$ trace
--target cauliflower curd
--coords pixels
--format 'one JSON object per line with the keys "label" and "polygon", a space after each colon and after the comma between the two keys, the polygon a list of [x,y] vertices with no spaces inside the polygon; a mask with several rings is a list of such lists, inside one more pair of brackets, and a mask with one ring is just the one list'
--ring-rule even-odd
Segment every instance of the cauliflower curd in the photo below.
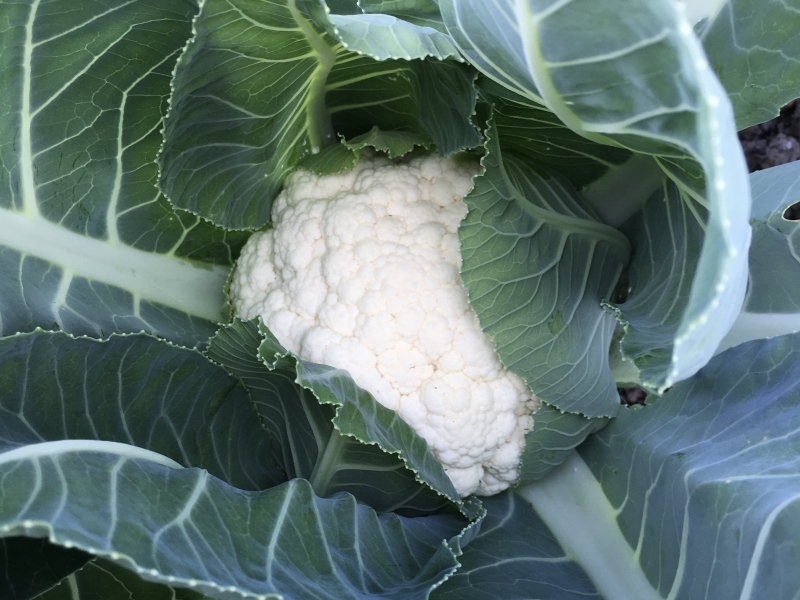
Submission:
{"label": "cauliflower curd", "polygon": [[300,170],[292,175],[273,206],[274,229],[254,234],[244,247],[230,287],[235,312],[247,320],[259,314],[280,342],[303,359],[348,370],[358,385],[371,392],[380,403],[396,412],[426,440],[461,496],[496,494],[515,482],[525,432],[532,426],[532,414],[539,404],[522,380],[503,367],[469,303],[459,275],[461,260],[456,229],[467,210],[461,198],[470,190],[477,163],[464,157],[423,157],[398,165],[385,158],[364,155],[352,171],[325,177]]}

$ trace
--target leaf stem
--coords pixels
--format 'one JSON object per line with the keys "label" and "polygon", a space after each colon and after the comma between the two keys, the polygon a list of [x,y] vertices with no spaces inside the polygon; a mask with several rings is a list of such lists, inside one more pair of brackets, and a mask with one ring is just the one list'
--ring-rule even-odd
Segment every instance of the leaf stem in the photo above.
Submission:
{"label": "leaf stem", "polygon": [[328,497],[330,494],[328,489],[332,478],[337,471],[334,466],[339,462],[344,445],[344,436],[334,427],[331,431],[330,437],[322,455],[317,460],[311,475],[309,481],[316,494],[321,497]]}
{"label": "leaf stem", "polygon": [[292,0],[289,4],[289,10],[299,27],[318,56],[319,62],[311,77],[306,104],[308,135],[312,153],[316,154],[322,149],[332,144],[336,138],[332,125],[330,115],[325,102],[327,78],[336,61],[336,54],[308,20],[301,14],[296,5],[296,0]]}
{"label": "leaf stem", "polygon": [[607,225],[617,228],[631,216],[641,209],[666,178],[665,174],[654,159],[647,155],[634,155],[622,164],[610,169],[600,178],[581,190],[581,196]]}
{"label": "leaf stem", "polygon": [[562,465],[556,468],[543,480],[520,488],[516,491],[530,503],[558,540],[567,554],[583,568],[602,596],[610,600],[663,600],[662,596],[652,587],[618,525],[615,510],[609,502],[591,471],[577,452],[573,451]]}

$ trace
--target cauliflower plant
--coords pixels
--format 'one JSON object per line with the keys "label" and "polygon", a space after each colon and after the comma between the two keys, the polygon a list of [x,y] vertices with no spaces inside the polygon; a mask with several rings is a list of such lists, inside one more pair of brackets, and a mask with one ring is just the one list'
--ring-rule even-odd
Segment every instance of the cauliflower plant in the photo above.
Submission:
{"label": "cauliflower plant", "polygon": [[532,414],[539,404],[522,380],[502,367],[489,337],[482,332],[459,276],[461,262],[457,229],[467,210],[462,199],[471,187],[477,164],[467,157],[442,158],[430,156],[396,164],[386,158],[364,155],[352,171],[326,177],[299,170],[290,177],[273,207],[274,229],[252,235],[242,251],[230,288],[236,314],[248,319],[259,315],[281,343],[303,359],[348,370],[358,385],[371,392],[380,403],[396,412],[427,441],[461,496],[496,494],[515,482],[525,432],[532,426]]}

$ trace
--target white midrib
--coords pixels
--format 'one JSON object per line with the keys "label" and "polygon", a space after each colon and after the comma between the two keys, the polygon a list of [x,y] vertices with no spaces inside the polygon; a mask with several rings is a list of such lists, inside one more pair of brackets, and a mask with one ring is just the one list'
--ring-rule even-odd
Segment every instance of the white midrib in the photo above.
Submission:
{"label": "white midrib", "polygon": [[22,199],[24,213],[31,216],[39,216],[39,211],[36,199],[36,192],[34,180],[31,129],[32,114],[31,107],[31,91],[33,43],[33,26],[40,0],[35,0],[31,6],[29,18],[26,27],[22,66],[23,70],[21,98],[20,131],[20,147],[19,151]]}
{"label": "white midrib", "polygon": [[568,556],[581,566],[594,584],[601,596],[609,600],[664,600],[652,586],[641,569],[632,549],[623,535],[614,516],[615,512],[589,468],[577,452],[573,451],[565,461],[542,481],[521,488],[517,490],[533,507],[557,538]]}
{"label": "white midrib", "polygon": [[156,452],[131,445],[115,442],[96,440],[75,439],[46,442],[25,445],[5,452],[0,453],[0,466],[7,465],[12,465],[21,461],[37,461],[41,459],[53,460],[68,454],[83,453],[96,453],[117,455],[122,460],[134,459],[150,461],[174,469],[183,469],[183,466],[170,458]]}
{"label": "white midrib", "polygon": [[103,240],[87,237],[68,230],[37,215],[31,216],[0,209],[0,246],[5,246],[29,256],[35,257],[61,267],[66,274],[108,284],[129,291],[135,298],[164,305],[198,317],[214,321],[221,321],[224,300],[224,286],[230,268],[222,266],[200,265],[173,256],[151,253],[120,244],[112,245]]}

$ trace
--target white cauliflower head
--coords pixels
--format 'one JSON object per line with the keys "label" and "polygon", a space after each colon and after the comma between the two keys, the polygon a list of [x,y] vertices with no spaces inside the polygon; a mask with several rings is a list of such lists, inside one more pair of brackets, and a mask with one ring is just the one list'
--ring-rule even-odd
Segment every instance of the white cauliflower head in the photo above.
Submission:
{"label": "white cauliflower head", "polygon": [[243,249],[230,288],[235,312],[246,320],[259,314],[279,341],[303,359],[348,370],[358,385],[371,392],[381,404],[396,411],[429,444],[461,496],[495,494],[515,482],[525,432],[532,426],[532,414],[539,404],[521,379],[503,368],[469,303],[459,275],[461,260],[456,227],[467,212],[461,198],[470,190],[477,165],[471,160],[430,156],[396,164],[384,158],[364,156],[352,171],[325,177],[300,170],[292,175],[273,206],[273,229],[253,235]]}

